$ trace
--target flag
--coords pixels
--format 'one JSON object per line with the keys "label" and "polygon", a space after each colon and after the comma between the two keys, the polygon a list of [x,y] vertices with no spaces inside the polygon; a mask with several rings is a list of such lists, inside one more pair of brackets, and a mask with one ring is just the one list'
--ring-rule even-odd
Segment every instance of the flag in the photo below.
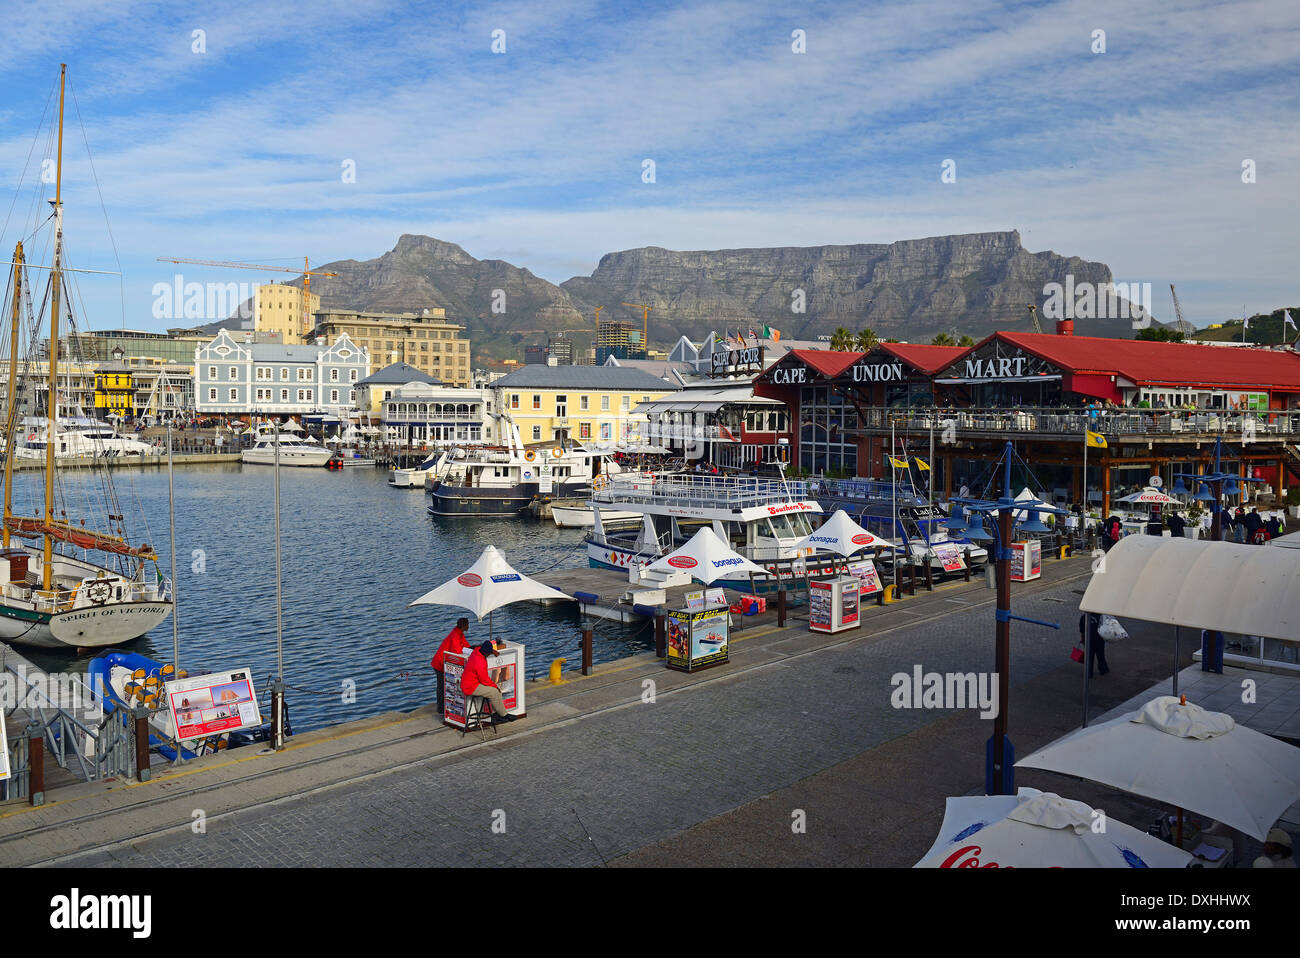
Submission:
{"label": "flag", "polygon": [[1106,438],[1100,433],[1085,429],[1086,435],[1086,445],[1097,448],[1108,448]]}
{"label": "flag", "polygon": [[925,471],[930,471],[930,466],[926,462],[919,457],[913,457],[913,459],[919,469]]}
{"label": "flag", "polygon": [[771,328],[771,337],[774,343],[779,343],[781,336],[781,332],[779,329]]}
{"label": "flag", "polygon": [[748,333],[749,338],[756,340],[759,338],[753,327],[750,327]]}
{"label": "flag", "polygon": [[1295,322],[1289,314],[1289,310],[1284,310],[1284,324],[1292,326],[1294,328],[1298,328]]}
{"label": "flag", "polygon": [[1248,330],[1250,327],[1249,322],[1249,318],[1243,314],[1243,319],[1244,329]]}
{"label": "flag", "polygon": [[900,460],[891,456],[888,458],[891,465],[895,468],[904,469],[908,468],[908,463],[904,460]]}

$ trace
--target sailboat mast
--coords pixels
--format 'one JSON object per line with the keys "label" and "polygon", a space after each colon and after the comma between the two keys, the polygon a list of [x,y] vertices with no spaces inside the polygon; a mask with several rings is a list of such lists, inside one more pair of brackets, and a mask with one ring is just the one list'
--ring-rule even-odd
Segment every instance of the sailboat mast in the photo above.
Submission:
{"label": "sailboat mast", "polygon": [[19,345],[19,333],[22,273],[24,257],[23,245],[20,240],[16,246],[14,257],[14,288],[11,321],[11,352],[9,368],[5,442],[4,489],[3,516],[4,523],[2,532],[3,548],[8,549],[10,545],[10,533],[8,523],[12,513],[12,488],[13,466],[15,454],[15,432],[14,428],[17,384],[17,361]]}
{"label": "sailboat mast", "polygon": [[52,564],[53,542],[48,530],[53,521],[54,464],[57,438],[57,378],[59,311],[61,284],[61,264],[62,222],[61,187],[64,93],[67,64],[61,64],[56,184],[56,197],[54,201],[55,233],[54,256],[51,281],[52,289],[49,346],[49,375],[47,407],[48,424],[46,440],[45,511],[45,528],[43,562],[43,588],[48,592],[53,586]]}

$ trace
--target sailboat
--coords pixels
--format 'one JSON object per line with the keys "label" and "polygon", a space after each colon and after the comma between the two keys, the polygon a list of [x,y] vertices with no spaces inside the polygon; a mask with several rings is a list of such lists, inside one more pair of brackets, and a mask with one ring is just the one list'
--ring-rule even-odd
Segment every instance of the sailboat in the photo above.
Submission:
{"label": "sailboat", "polygon": [[[138,638],[165,620],[172,608],[170,583],[161,575],[154,550],[147,544],[133,545],[122,535],[87,528],[66,518],[66,509],[55,509],[55,442],[45,443],[44,508],[41,515],[25,516],[13,512],[14,455],[4,456],[3,521],[0,532],[0,640],[42,648],[102,648]],[[59,124],[56,188],[53,210],[54,245],[49,287],[50,327],[48,355],[47,436],[57,435],[60,298],[63,287],[62,133],[66,68],[63,64],[60,79]],[[12,451],[18,416],[18,361],[22,303],[31,296],[24,286],[28,270],[21,241],[15,248],[12,267],[11,329],[5,447]],[[113,514],[117,502],[106,467],[102,480],[107,499],[106,517],[123,531],[124,516]]]}

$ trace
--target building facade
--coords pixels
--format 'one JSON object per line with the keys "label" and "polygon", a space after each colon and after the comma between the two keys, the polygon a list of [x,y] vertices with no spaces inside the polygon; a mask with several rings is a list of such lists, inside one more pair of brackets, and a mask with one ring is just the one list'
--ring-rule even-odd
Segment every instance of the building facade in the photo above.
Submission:
{"label": "building facade", "polygon": [[495,408],[519,427],[524,444],[577,440],[585,444],[645,442],[648,417],[633,410],[637,405],[657,399],[675,388],[663,380],[638,370],[604,366],[579,366],[569,367],[536,365],[520,368],[493,382],[491,388],[495,394]]}
{"label": "building facade", "polygon": [[493,442],[507,437],[497,435],[492,413],[494,397],[490,390],[447,386],[439,383],[410,382],[385,391],[387,398],[382,400],[381,413],[384,430],[388,440],[410,445],[462,442]]}
{"label": "building facade", "polygon": [[196,408],[199,413],[232,415],[253,414],[328,414],[340,416],[355,406],[355,387],[369,372],[369,356],[344,334],[332,346],[241,343],[223,329],[212,342],[197,348],[194,355],[195,369]]}
{"label": "building facade", "polygon": [[463,336],[464,327],[448,320],[443,308],[428,308],[419,313],[397,314],[340,310],[320,310],[315,313],[314,343],[330,347],[346,334],[354,344],[368,351],[377,367],[403,362],[447,384],[466,387],[472,384],[470,341]]}
{"label": "building facade", "polygon": [[312,327],[312,318],[320,308],[320,296],[307,293],[304,311],[304,291],[297,286],[282,284],[269,283],[258,285],[255,297],[253,330],[260,333],[277,334],[284,345],[299,345],[306,342]]}

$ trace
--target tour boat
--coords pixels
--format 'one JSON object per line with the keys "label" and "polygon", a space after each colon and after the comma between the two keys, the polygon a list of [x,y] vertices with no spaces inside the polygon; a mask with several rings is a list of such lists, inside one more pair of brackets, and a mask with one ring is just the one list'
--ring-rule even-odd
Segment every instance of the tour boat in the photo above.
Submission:
{"label": "tour boat", "polygon": [[440,451],[432,454],[417,466],[410,468],[393,468],[390,472],[389,484],[397,488],[418,489],[426,489],[429,477],[438,474],[440,466],[445,464],[450,455],[450,451]]}
{"label": "tour boat", "polygon": [[[279,465],[284,466],[317,467],[324,466],[335,455],[331,450],[308,438],[301,438],[281,432],[278,439],[279,451]],[[264,431],[258,434],[252,446],[241,453],[241,462],[248,464],[274,465],[276,461],[276,437],[272,434]]]}
{"label": "tour boat", "polygon": [[[101,457],[131,455],[156,455],[160,450],[147,443],[120,435],[110,426],[87,419],[73,419],[59,418],[56,427],[55,459]],[[25,459],[44,459],[50,431],[47,422],[24,419],[18,434],[15,456]]]}
{"label": "tour boat", "polygon": [[[3,524],[0,528],[0,639],[17,644],[46,648],[100,648],[136,639],[165,620],[172,610],[171,586],[157,567],[157,556],[149,544],[132,545],[127,537],[126,520],[113,489],[111,471],[102,466],[96,493],[99,503],[75,501],[76,496],[63,494],[62,476],[55,473],[56,442],[44,443],[43,509],[39,515],[20,515],[13,512],[14,455],[4,457]],[[22,330],[39,330],[33,318],[44,316],[45,302],[32,303],[32,286],[48,290],[49,322],[48,377],[41,377],[51,385],[58,383],[61,305],[72,302],[66,290],[63,242],[63,205],[61,199],[64,65],[60,81],[58,151],[52,216],[42,222],[52,225],[53,257],[47,281],[30,278],[22,241],[15,248],[5,304],[11,304],[5,449],[14,449],[19,407],[34,390],[17,371]],[[56,415],[60,403],[57,389],[48,390],[45,403],[45,435],[60,436]],[[97,515],[100,528],[87,528]],[[28,351],[34,353],[38,343],[28,342]],[[36,541],[20,545],[16,539]]]}
{"label": "tour boat", "polygon": [[[808,554],[795,543],[814,531],[810,518],[823,512],[804,482],[684,473],[631,473],[610,476],[596,482],[590,498],[594,530],[584,538],[589,567],[625,571],[650,563],[684,545],[701,527],[708,526],[738,553],[760,565]],[[719,579],[712,585],[745,591],[775,589],[775,580],[751,583],[747,575],[744,579]],[[613,519],[610,513],[632,513],[632,519]]]}

